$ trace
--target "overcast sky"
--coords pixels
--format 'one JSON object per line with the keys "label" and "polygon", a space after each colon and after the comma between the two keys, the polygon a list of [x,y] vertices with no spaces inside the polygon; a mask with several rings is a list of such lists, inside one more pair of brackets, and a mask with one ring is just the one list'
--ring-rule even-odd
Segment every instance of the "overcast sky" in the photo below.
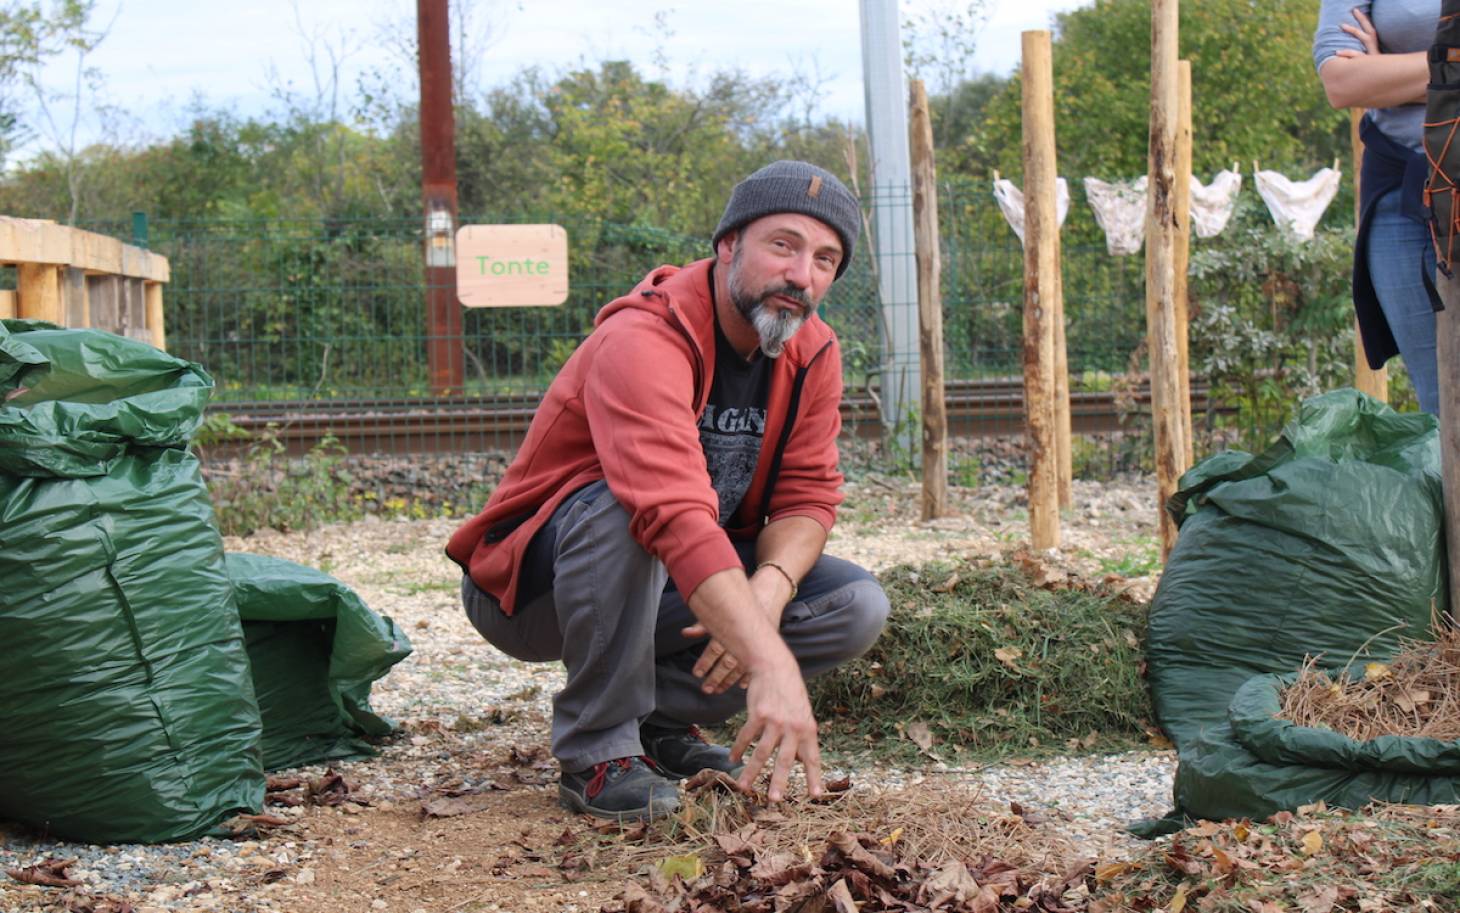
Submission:
{"label": "overcast sky", "polygon": [[[342,69],[346,93],[353,95],[358,75],[374,67],[398,67],[391,36],[414,29],[415,4],[409,0],[298,0],[297,6],[289,0],[251,0],[247,3],[183,2],[176,0],[99,0],[98,23],[112,22],[109,33],[90,60],[105,80],[105,98],[127,115],[123,137],[138,141],[172,134],[186,124],[190,99],[230,108],[244,116],[268,113],[274,87],[286,83],[312,94],[304,33],[316,36],[313,46],[322,56],[327,48],[348,50]],[[527,65],[539,65],[550,72],[607,59],[629,59],[643,72],[684,85],[719,69],[740,68],[755,76],[799,71],[817,78],[822,113],[858,122],[864,120],[858,0],[597,0],[475,0],[478,27],[491,29],[493,40],[480,58],[479,80],[486,85],[500,85]],[[977,37],[976,69],[1006,74],[1017,65],[1020,31],[1050,27],[1054,13],[1090,4],[1091,0],[988,0],[989,17]],[[902,0],[904,18],[967,4],[965,0]],[[75,59],[58,60],[46,73],[49,83],[68,88],[75,71]],[[86,107],[82,133],[93,136],[100,128]]]}

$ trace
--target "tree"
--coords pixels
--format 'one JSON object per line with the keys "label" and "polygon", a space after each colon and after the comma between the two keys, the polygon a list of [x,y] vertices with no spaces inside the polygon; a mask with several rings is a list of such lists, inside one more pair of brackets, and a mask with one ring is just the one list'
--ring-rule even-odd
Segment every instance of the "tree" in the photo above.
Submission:
{"label": "tree", "polygon": [[[1312,67],[1310,48],[1317,8],[1310,0],[1203,0],[1181,5],[1180,56],[1191,61],[1193,85],[1193,162],[1198,175],[1255,159],[1273,167],[1307,169],[1347,153],[1347,116],[1329,107]],[[1060,170],[1066,174],[1115,178],[1136,176],[1146,171],[1149,122],[1150,0],[1098,0],[1093,5],[1058,15],[1054,45],[1055,107]],[[994,167],[1010,174],[1020,174],[1021,81],[1016,75],[989,104],[987,121],[959,148],[964,165],[981,178]]]}

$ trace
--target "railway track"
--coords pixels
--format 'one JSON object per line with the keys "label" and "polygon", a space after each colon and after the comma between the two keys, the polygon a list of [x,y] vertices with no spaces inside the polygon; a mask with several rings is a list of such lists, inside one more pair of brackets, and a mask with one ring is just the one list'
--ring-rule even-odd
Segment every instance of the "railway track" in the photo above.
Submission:
{"label": "railway track", "polygon": [[[302,454],[328,435],[352,452],[421,453],[516,449],[537,409],[540,393],[526,394],[481,396],[240,401],[215,403],[211,410],[230,415],[231,422],[248,436],[210,447],[210,452],[225,456],[240,451],[269,430],[293,454]],[[966,436],[1005,435],[1024,431],[1022,380],[1013,379],[948,382],[945,389],[950,434]],[[1071,424],[1076,433],[1120,431],[1124,417],[1112,391],[1080,391],[1071,393]],[[882,434],[877,399],[867,391],[848,391],[840,407],[845,432],[873,438]],[[1206,384],[1192,385],[1192,410],[1199,413],[1207,408]],[[1134,395],[1138,412],[1150,410],[1150,388],[1144,386]]]}

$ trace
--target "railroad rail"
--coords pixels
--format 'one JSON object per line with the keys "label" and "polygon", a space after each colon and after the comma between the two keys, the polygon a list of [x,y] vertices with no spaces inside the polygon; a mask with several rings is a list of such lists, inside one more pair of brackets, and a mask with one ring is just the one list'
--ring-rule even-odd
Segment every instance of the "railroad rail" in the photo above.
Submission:
{"label": "railroad rail", "polygon": [[[217,402],[211,411],[223,413],[247,436],[210,446],[209,455],[226,456],[240,452],[265,433],[270,433],[294,455],[302,454],[328,435],[354,453],[425,453],[515,449],[523,438],[540,401],[541,393],[515,394],[442,397],[323,399]],[[945,387],[950,435],[966,436],[1015,435],[1024,430],[1022,381],[1005,379],[948,382]],[[1071,393],[1071,420],[1074,433],[1121,431],[1130,414],[1118,407],[1113,391],[1080,391]],[[841,405],[844,432],[870,438],[882,434],[878,401],[873,393],[849,389]],[[1191,387],[1194,413],[1208,409],[1207,385],[1199,383]],[[1144,384],[1134,394],[1135,412],[1149,412],[1150,388]]]}

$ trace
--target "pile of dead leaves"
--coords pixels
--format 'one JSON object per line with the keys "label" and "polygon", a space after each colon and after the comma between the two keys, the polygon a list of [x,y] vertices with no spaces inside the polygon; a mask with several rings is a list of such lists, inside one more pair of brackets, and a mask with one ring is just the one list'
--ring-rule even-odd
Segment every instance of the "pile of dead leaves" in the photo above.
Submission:
{"label": "pile of dead leaves", "polygon": [[638,850],[638,860],[650,862],[648,888],[635,882],[604,913],[669,913],[734,910],[749,913],[780,911],[855,913],[913,910],[1003,911],[1020,910],[1066,913],[1083,912],[1094,869],[1092,861],[1073,858],[1070,845],[1020,808],[998,809],[958,785],[925,783],[905,790],[882,792],[851,790],[845,781],[832,784],[825,800],[767,806],[760,795],[739,793],[728,778],[706,772],[686,783],[684,809],[668,827],[668,839],[652,840]]}
{"label": "pile of dead leaves", "polygon": [[1203,822],[1176,835],[1169,846],[1155,846],[1140,859],[1097,867],[1088,913],[1191,910],[1206,913],[1303,913],[1417,911],[1451,912],[1460,908],[1460,807],[1375,806],[1361,814],[1328,810],[1320,804],[1291,812],[1280,812],[1266,822]]}
{"label": "pile of dead leaves", "polygon": [[1360,741],[1387,735],[1423,737],[1449,741],[1460,738],[1460,631],[1443,626],[1432,641],[1408,641],[1390,663],[1366,663],[1362,676],[1343,674],[1332,677],[1317,668],[1315,659],[1306,662],[1298,677],[1281,695],[1280,717],[1302,726],[1326,728]]}

